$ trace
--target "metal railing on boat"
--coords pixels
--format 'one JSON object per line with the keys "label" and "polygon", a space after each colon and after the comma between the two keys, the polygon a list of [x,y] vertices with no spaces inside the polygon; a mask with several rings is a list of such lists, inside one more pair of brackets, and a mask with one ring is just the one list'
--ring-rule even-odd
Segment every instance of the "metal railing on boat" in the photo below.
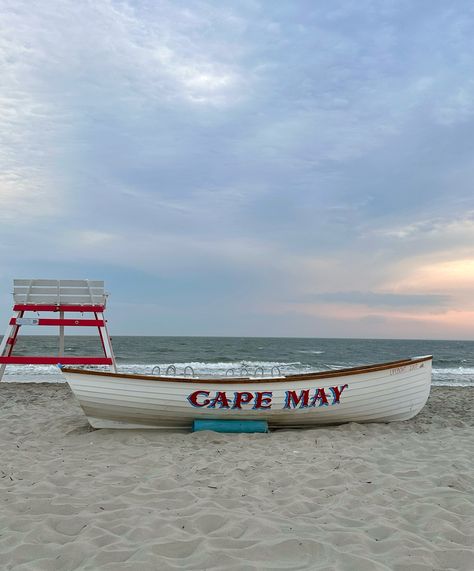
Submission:
{"label": "metal railing on boat", "polygon": [[[269,378],[277,376],[283,376],[280,367],[274,366],[271,368],[270,373],[266,373],[264,367],[260,366],[256,367],[253,372],[246,366],[242,366],[240,369],[232,368],[228,368],[225,373],[226,377],[248,378],[251,377],[263,377],[268,376]],[[179,376],[176,365],[171,364],[166,369],[164,376]],[[188,364],[183,371],[182,376],[186,377],[189,376],[194,378],[196,376],[194,368]],[[161,376],[161,367],[158,364],[151,369],[151,375]]]}

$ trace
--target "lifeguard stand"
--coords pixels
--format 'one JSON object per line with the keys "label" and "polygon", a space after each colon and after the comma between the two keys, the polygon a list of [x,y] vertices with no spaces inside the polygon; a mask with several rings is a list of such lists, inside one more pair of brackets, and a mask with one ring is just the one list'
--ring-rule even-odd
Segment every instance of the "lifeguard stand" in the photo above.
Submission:
{"label": "lifeguard stand", "polygon": [[[45,365],[49,364],[80,365],[108,365],[116,372],[116,366],[111,341],[104,316],[107,296],[103,281],[77,280],[22,279],[14,279],[14,296],[13,316],[10,320],[9,325],[0,345],[0,382],[8,364],[36,364]],[[59,347],[57,356],[14,356],[13,351],[20,327],[24,325],[37,326],[59,326]],[[105,356],[64,356],[64,326],[71,327],[97,327]],[[43,318],[39,313],[58,312],[59,318]],[[82,314],[80,318],[65,318],[66,313]],[[83,319],[83,313],[92,313],[95,319]],[[25,317],[26,312],[35,312],[37,317]]]}

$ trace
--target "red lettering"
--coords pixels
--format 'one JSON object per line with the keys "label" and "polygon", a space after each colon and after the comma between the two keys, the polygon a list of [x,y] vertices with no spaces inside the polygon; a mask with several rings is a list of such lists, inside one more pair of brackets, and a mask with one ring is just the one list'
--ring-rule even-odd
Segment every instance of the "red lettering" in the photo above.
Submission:
{"label": "red lettering", "polygon": [[339,404],[341,395],[344,390],[344,389],[348,388],[348,384],[343,384],[340,388],[336,386],[332,387],[330,387],[330,389],[333,394],[333,400],[332,404]]}
{"label": "red lettering", "polygon": [[301,390],[299,396],[297,395],[296,391],[286,391],[286,396],[285,403],[283,408],[296,408],[300,403],[300,408],[308,407],[309,393],[309,389],[304,389],[306,390]]}
{"label": "red lettering", "polygon": [[234,395],[234,400],[232,408],[235,409],[242,409],[241,405],[244,404],[248,404],[253,398],[253,394],[249,392],[235,392]]}
{"label": "red lettering", "polygon": [[217,393],[214,399],[212,399],[210,403],[208,408],[215,408],[218,404],[220,408],[230,408],[228,400],[225,392],[217,392]]}
{"label": "red lettering", "polygon": [[324,388],[318,388],[315,393],[315,394],[311,400],[311,404],[310,405],[311,407],[315,407],[318,400],[320,400],[319,406],[328,405],[328,402]]}
{"label": "red lettering", "polygon": [[256,409],[271,409],[272,392],[256,392],[255,395],[255,403],[253,408]]}
{"label": "red lettering", "polygon": [[196,391],[187,397],[190,404],[196,407],[202,407],[207,406],[210,402],[208,398],[205,398],[203,402],[202,403],[198,403],[197,399],[199,395],[202,395],[208,397],[210,393],[207,391]]}

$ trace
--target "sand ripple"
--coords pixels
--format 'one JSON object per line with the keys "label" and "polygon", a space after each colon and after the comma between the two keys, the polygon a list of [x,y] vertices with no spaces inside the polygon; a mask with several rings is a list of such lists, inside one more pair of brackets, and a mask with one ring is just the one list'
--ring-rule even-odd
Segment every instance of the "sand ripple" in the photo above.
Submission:
{"label": "sand ripple", "polygon": [[66,386],[57,385],[0,384],[0,424],[2,439],[0,450],[0,558],[2,571],[145,570],[199,569],[218,570],[308,569],[323,571],[474,571],[474,389],[435,388],[426,409],[414,420],[399,424],[347,425],[308,430],[275,432],[268,435],[226,435],[204,432],[194,434],[135,431],[91,430]]}

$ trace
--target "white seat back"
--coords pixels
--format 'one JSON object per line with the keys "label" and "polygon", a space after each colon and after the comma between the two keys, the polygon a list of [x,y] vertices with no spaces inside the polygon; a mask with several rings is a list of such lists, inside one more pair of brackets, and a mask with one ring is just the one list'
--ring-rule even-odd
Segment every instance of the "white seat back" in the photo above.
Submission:
{"label": "white seat back", "polygon": [[104,281],[80,280],[29,279],[14,279],[14,290],[13,294],[15,304],[61,305],[101,305],[105,306],[107,295],[104,289]]}

